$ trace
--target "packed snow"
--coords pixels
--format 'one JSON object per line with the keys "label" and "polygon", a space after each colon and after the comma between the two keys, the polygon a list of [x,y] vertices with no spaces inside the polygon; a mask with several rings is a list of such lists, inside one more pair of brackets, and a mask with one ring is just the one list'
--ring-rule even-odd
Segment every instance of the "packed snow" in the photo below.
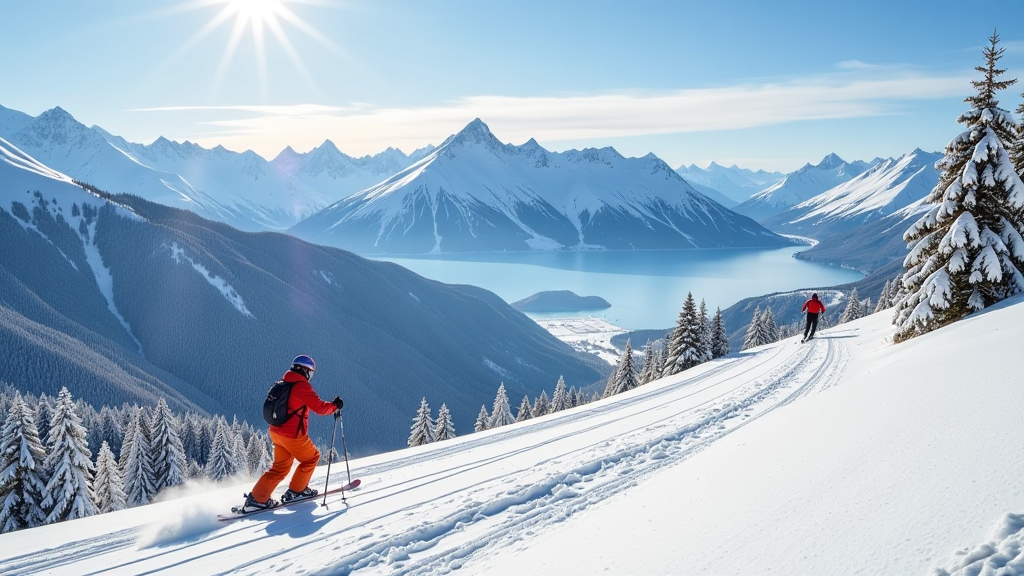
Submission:
{"label": "packed snow", "polygon": [[[305,573],[334,574],[520,574],[526,565],[536,574],[935,574],[1024,576],[1024,450],[1024,395],[1021,390],[1024,357],[1018,352],[1024,333],[1024,298],[1017,297],[934,332],[894,346],[889,311],[830,328],[805,345],[789,339],[719,359],[604,400],[527,421],[424,446],[333,464],[329,484],[337,487],[351,475],[364,483],[344,499],[334,496],[227,523],[216,520],[252,486],[249,478],[227,485],[188,486],[157,504],[0,535],[0,574]],[[311,485],[323,488],[327,469],[320,467]],[[361,431],[341,428],[351,439]]]}

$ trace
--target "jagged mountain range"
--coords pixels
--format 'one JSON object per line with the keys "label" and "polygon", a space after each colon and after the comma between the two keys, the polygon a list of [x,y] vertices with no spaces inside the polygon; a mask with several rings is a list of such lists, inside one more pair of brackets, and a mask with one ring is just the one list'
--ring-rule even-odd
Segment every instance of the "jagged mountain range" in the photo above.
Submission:
{"label": "jagged mountain range", "polygon": [[681,166],[675,170],[697,190],[725,206],[731,208],[749,199],[754,195],[772,186],[783,179],[787,174],[760,170],[754,171],[736,166],[724,167],[712,161],[707,168],[701,168],[693,164]]}
{"label": "jagged mountain range", "polygon": [[300,154],[288,147],[271,162],[251,151],[236,153],[219,146],[209,150],[191,142],[177,143],[161,137],[149,145],[133,143],[97,127],[87,127],[58,106],[35,117],[0,106],[0,136],[48,166],[72,177],[115,193],[130,193],[166,205],[190,210],[205,218],[226,223],[246,231],[282,230],[335,201],[384,179],[428,154],[433,148],[428,146],[408,156],[393,147],[374,156],[354,158],[343,153],[329,140],[307,153]]}
{"label": "jagged mountain range", "polygon": [[732,208],[737,212],[761,222],[842,183],[849,181],[865,171],[879,161],[866,162],[862,161],[846,162],[835,154],[830,154],[815,166],[809,163],[743,202]]}
{"label": "jagged mountain range", "polygon": [[938,182],[938,173],[934,164],[943,157],[941,153],[930,153],[917,149],[898,158],[884,159],[853,178],[764,220],[766,226],[778,232],[808,236],[819,239],[864,225],[894,213],[924,198]]}
{"label": "jagged mountain range", "polygon": [[[482,403],[489,403],[501,381],[513,399],[551,389],[560,375],[580,388],[602,380],[608,369],[596,359],[578,353],[488,291],[469,286],[452,286],[425,279],[394,264],[367,260],[346,251],[310,244],[280,233],[252,234],[132,195],[110,195],[76,183],[0,138],[0,351],[0,380],[25,391],[53,395],[64,385],[91,404],[152,403],[163,395],[177,409],[203,410],[257,421],[266,391],[297,353],[311,354],[320,364],[314,385],[327,398],[339,393],[345,399],[350,448],[362,454],[405,446],[409,418],[424,396],[437,406],[444,401],[454,416],[458,432],[469,432]],[[329,434],[330,419],[313,419],[319,439]]]}
{"label": "jagged mountain range", "polygon": [[653,153],[641,158],[625,158],[611,148],[576,150],[558,153],[548,151],[532,139],[520,146],[501,143],[478,118],[423,159],[381,183],[338,202],[289,229],[291,233],[311,241],[368,254],[413,254],[491,251],[610,249],[616,250],[786,246],[792,243],[747,218],[736,214],[702,195]]}

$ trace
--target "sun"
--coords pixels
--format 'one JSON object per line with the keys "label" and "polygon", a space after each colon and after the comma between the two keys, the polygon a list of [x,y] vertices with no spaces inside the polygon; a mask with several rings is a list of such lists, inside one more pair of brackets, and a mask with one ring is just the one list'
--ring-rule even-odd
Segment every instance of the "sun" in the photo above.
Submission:
{"label": "sun", "polygon": [[289,5],[315,3],[310,0],[198,0],[182,7],[187,10],[216,7],[216,13],[178,49],[178,54],[188,51],[202,40],[224,25],[230,26],[231,32],[226,45],[220,55],[219,63],[210,88],[210,99],[215,98],[222,82],[235,57],[240,44],[247,35],[251,37],[256,63],[257,76],[261,94],[264,100],[268,100],[270,83],[267,63],[268,37],[272,36],[275,42],[273,48],[282,50],[298,71],[314,89],[315,84],[307,69],[303,59],[298,53],[288,35],[286,27],[316,41],[339,56],[347,57],[337,45],[298,15]]}
{"label": "sun", "polygon": [[266,22],[276,21],[276,13],[283,12],[284,6],[284,0],[229,0],[227,3],[227,9],[237,14],[237,18],[243,22],[251,22],[253,28],[262,27]]}

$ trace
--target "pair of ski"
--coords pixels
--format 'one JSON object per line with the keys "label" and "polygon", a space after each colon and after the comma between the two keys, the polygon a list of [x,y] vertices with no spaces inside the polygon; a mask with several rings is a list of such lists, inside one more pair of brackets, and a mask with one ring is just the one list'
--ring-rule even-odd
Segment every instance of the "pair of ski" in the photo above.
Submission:
{"label": "pair of ski", "polygon": [[221,514],[216,517],[220,521],[227,521],[234,520],[259,514],[298,504],[303,502],[312,501],[325,496],[354,490],[360,486],[361,479],[355,479],[350,482],[342,486],[328,490],[311,497],[291,500],[286,502],[282,502],[273,507],[250,511],[246,511],[240,506],[231,507],[231,514]]}

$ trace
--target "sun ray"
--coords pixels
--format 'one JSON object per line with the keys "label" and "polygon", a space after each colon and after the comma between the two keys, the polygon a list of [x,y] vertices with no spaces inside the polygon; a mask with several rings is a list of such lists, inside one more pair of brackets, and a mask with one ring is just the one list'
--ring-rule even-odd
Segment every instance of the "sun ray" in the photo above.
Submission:
{"label": "sun ray", "polygon": [[279,21],[275,18],[267,24],[272,34],[276,39],[295,68],[307,83],[312,90],[319,96],[321,95],[319,87],[310,73],[307,67],[281,26]]}
{"label": "sun ray", "polygon": [[215,74],[211,88],[211,100],[215,99],[228,68],[233,60],[234,55],[245,31],[247,21],[241,18],[236,18],[233,28],[232,33]]}

